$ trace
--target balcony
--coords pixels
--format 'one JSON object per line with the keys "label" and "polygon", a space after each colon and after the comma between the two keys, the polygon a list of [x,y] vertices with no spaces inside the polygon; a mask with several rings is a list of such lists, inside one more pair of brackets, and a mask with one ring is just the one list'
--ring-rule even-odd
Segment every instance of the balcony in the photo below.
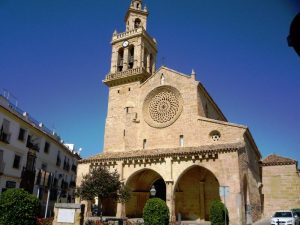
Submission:
{"label": "balcony", "polygon": [[29,134],[27,141],[26,147],[27,147],[38,152],[40,149],[39,144],[35,142],[31,139],[33,139]]}
{"label": "balcony", "polygon": [[2,131],[0,134],[0,141],[5,143],[8,144],[9,144],[11,135],[10,133]]}
{"label": "balcony", "polygon": [[29,169],[25,167],[23,167],[21,178],[20,188],[22,188],[30,193],[33,193],[34,184],[35,178],[35,170],[33,169]]}
{"label": "balcony", "polygon": [[115,73],[109,73],[103,81],[107,86],[113,86],[117,84],[121,84],[130,82],[142,80],[142,81],[147,79],[151,74],[147,72],[144,68],[140,67],[136,68],[130,69],[124,71],[120,71]]}
{"label": "balcony", "polygon": [[6,163],[2,161],[1,163],[0,161],[0,176],[4,174],[5,164]]}

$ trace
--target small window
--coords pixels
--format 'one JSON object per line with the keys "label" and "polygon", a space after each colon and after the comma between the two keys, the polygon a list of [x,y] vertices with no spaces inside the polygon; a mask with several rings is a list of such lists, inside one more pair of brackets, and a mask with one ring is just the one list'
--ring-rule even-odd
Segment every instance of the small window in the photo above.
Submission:
{"label": "small window", "polygon": [[164,74],[161,74],[161,80],[160,81],[161,85],[164,85],[165,81],[165,77]]}
{"label": "small window", "polygon": [[123,133],[124,138],[126,135],[126,130],[124,128]]}
{"label": "small window", "polygon": [[216,131],[212,131],[210,134],[211,139],[214,141],[219,141],[221,137],[221,135],[219,131],[215,130]]}
{"label": "small window", "polygon": [[120,93],[120,90],[119,90],[116,92]]}
{"label": "small window", "polygon": [[23,141],[25,141],[25,138],[26,130],[22,128],[20,128],[18,138],[18,140]]}
{"label": "small window", "polygon": [[20,166],[21,156],[17,155],[16,154],[14,160],[13,164],[13,168],[18,169],[19,169]]}
{"label": "small window", "polygon": [[179,136],[179,141],[180,147],[183,147],[184,143],[184,136],[182,135]]}
{"label": "small window", "polygon": [[143,149],[145,149],[146,148],[147,140],[148,139],[144,139],[143,142]]}
{"label": "small window", "polygon": [[50,145],[50,143],[46,142],[45,141],[44,151],[45,153],[49,153]]}
{"label": "small window", "polygon": [[131,88],[128,88],[128,91],[131,91]]}

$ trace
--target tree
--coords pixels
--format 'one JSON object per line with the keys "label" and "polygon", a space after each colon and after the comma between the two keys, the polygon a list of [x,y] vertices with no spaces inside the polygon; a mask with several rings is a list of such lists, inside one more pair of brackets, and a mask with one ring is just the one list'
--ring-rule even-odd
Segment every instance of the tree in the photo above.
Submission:
{"label": "tree", "polygon": [[124,203],[128,201],[130,197],[130,193],[129,188],[125,186],[121,183],[119,179],[119,175],[117,171],[111,172],[105,167],[99,166],[91,169],[90,173],[86,174],[83,178],[80,187],[77,188],[77,195],[81,197],[82,199],[87,200],[92,200],[96,197],[98,197],[98,216],[100,216],[102,221],[102,203],[104,199],[111,199],[115,201]]}
{"label": "tree", "polygon": [[22,189],[8,189],[0,195],[0,225],[36,225],[36,218],[38,215],[40,207],[39,201],[35,196],[30,194]]}
{"label": "tree", "polygon": [[168,225],[169,223],[169,210],[165,202],[159,198],[150,198],[146,203],[143,210],[143,214],[144,224],[147,225]]}
{"label": "tree", "polygon": [[213,201],[212,201],[210,209],[210,219],[211,225],[224,225],[225,223],[225,217],[226,219],[226,224],[229,224],[229,220],[228,211],[223,203],[219,200],[215,200]]}

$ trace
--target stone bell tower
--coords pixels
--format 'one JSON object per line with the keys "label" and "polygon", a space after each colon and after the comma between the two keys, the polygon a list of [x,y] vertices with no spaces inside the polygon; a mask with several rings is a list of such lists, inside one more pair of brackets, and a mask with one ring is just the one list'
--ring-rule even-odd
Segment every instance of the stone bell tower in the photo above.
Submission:
{"label": "stone bell tower", "polygon": [[156,64],[155,66],[157,51],[156,40],[147,33],[147,23],[148,11],[145,5],[143,6],[142,0],[131,0],[129,8],[125,16],[125,32],[119,33],[116,30],[113,34],[111,42],[112,46],[111,69],[102,82],[109,87],[109,94],[108,109],[106,121],[104,143],[104,151],[122,151],[131,149],[133,141],[129,139],[134,139],[137,133],[136,129],[132,127],[132,116],[136,119],[138,115],[138,100],[140,84],[150,77],[155,72]]}
{"label": "stone bell tower", "polygon": [[126,14],[125,19],[126,31],[121,33],[114,31],[111,43],[112,45],[112,49],[111,68],[109,73],[103,82],[109,87],[135,81],[143,81],[149,77],[155,70],[156,55],[157,53],[156,41],[146,32],[147,26],[148,9],[142,5],[142,0],[132,0],[129,8]]}

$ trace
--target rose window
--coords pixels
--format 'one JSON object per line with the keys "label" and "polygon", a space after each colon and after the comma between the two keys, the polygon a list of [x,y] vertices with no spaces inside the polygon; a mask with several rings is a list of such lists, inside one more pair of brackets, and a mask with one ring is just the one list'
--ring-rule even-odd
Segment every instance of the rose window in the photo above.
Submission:
{"label": "rose window", "polygon": [[181,113],[182,109],[182,98],[178,90],[170,86],[162,86],[155,89],[149,93],[145,100],[143,109],[146,122],[151,126],[156,127],[165,127],[171,125],[178,118]]}

